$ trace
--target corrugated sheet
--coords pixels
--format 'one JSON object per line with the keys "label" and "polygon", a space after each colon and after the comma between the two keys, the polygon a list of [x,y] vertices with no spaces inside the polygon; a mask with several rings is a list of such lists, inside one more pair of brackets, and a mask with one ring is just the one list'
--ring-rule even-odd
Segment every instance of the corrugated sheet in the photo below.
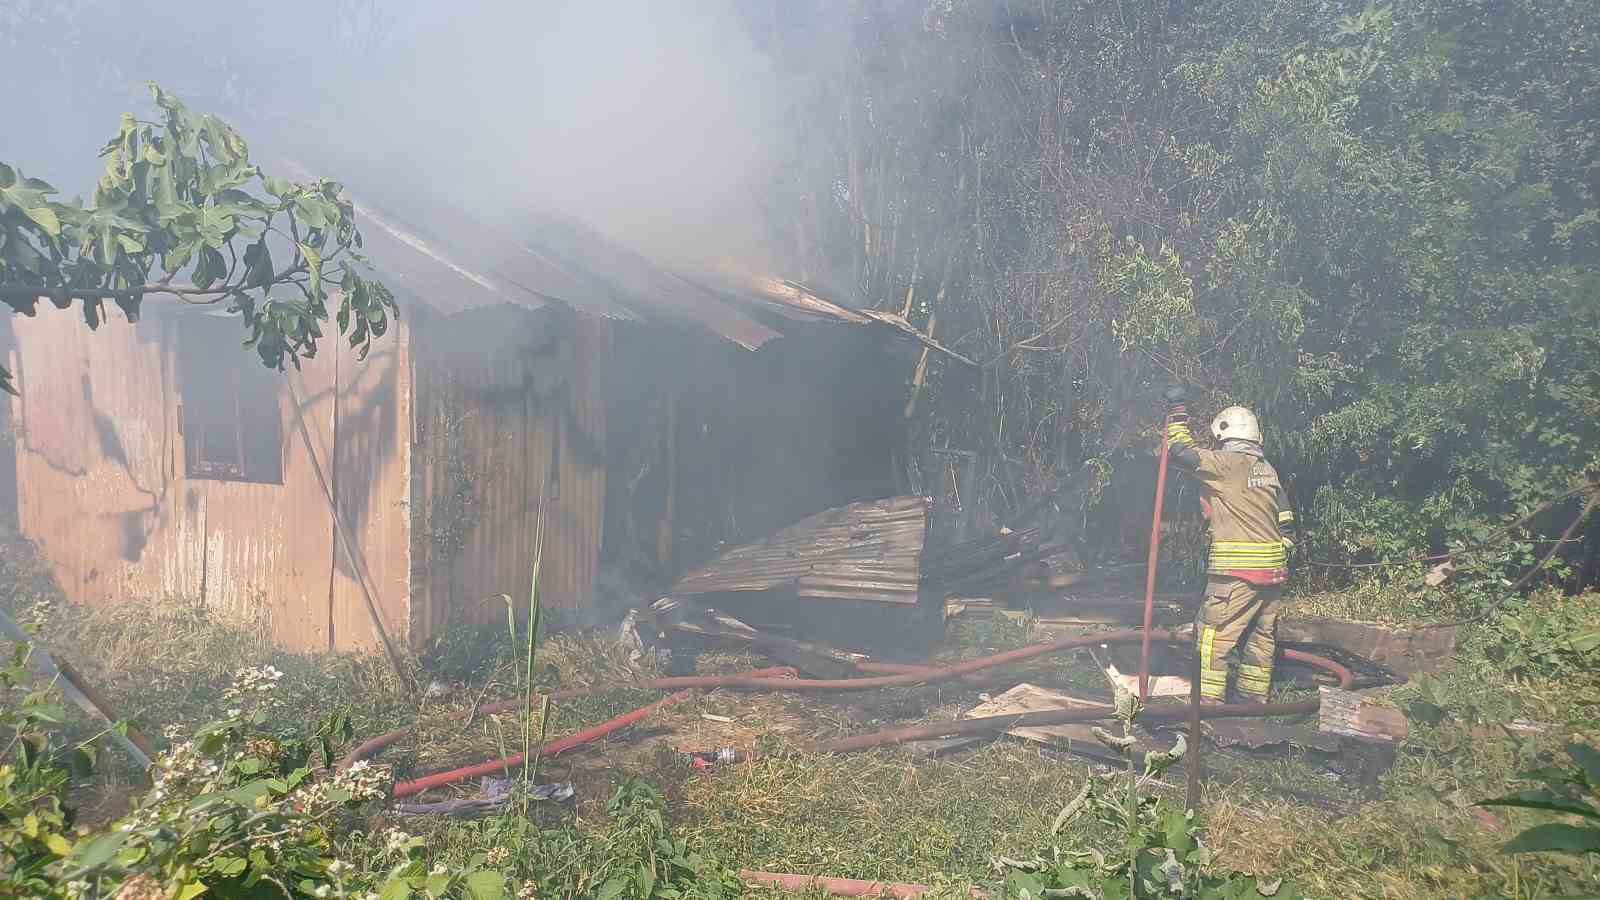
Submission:
{"label": "corrugated sheet", "polygon": [[481,329],[483,350],[475,353],[419,347],[417,362],[418,403],[415,502],[418,599],[416,641],[439,633],[454,621],[482,624],[504,621],[500,594],[510,595],[523,610],[531,586],[540,496],[549,488],[539,589],[544,606],[551,610],[574,610],[588,603],[597,574],[603,527],[606,468],[603,381],[610,350],[610,327],[601,319],[568,316],[551,342],[537,345],[515,338],[539,330],[505,323],[506,334],[494,334],[494,323],[441,323],[459,342],[465,329]]}
{"label": "corrugated sheet", "polygon": [[732,550],[709,565],[684,576],[672,589],[673,596],[794,588],[800,597],[864,600],[916,604],[928,510],[920,496],[901,496],[853,504],[823,512],[787,527],[767,539]]}
{"label": "corrugated sheet", "polygon": [[413,402],[412,369],[409,363],[411,332],[409,327],[398,327],[363,360],[357,360],[357,352],[345,342],[336,340],[339,390],[335,415],[336,438],[330,477],[341,519],[359,558],[351,563],[335,541],[332,622],[337,647],[377,651],[382,649],[359,579],[365,579],[390,638],[403,645],[408,635],[411,599],[410,520],[409,485],[412,474],[409,436]]}
{"label": "corrugated sheet", "polygon": [[[336,581],[330,505],[314,474],[318,464],[332,471],[336,387],[346,375],[341,398],[358,405],[382,371],[405,372],[403,329],[363,366],[332,350],[303,363],[302,373],[279,396],[284,425],[284,484],[237,483],[185,478],[172,321],[153,316],[132,327],[118,316],[91,333],[79,317],[51,312],[14,323],[18,349],[11,361],[23,396],[13,401],[17,435],[18,503],[21,532],[36,542],[69,599],[87,604],[180,595],[195,597],[243,620],[261,622],[282,646],[302,650],[356,649],[375,645],[364,600]],[[367,504],[353,530],[374,575],[378,604],[397,639],[404,636],[407,595],[404,574],[408,567],[403,504],[409,447],[400,437],[400,412],[395,410],[377,416],[393,433],[361,438],[361,463],[346,474],[344,485]],[[394,383],[379,403],[398,402],[410,388]],[[352,423],[345,437],[362,437]],[[225,345],[217,353],[241,352]]]}
{"label": "corrugated sheet", "polygon": [[[357,178],[347,184],[363,233],[366,251],[390,287],[445,314],[508,303],[532,309],[554,302],[589,315],[615,319],[698,326],[752,350],[780,335],[720,295],[683,279],[669,269],[576,220],[547,213],[520,216],[517,224],[486,225],[456,210],[436,207],[422,211],[408,210],[411,186],[392,187]],[[264,158],[272,168],[303,180],[311,177],[309,168],[298,161],[268,154]]]}

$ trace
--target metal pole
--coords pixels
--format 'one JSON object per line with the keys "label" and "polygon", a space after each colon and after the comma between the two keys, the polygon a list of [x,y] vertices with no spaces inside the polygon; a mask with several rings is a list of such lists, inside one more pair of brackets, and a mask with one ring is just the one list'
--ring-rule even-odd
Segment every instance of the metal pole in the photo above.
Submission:
{"label": "metal pole", "polygon": [[40,646],[4,612],[0,610],[0,630],[8,638],[28,648],[28,664],[38,676],[51,682],[63,692],[69,699],[92,717],[107,725],[107,732],[142,769],[148,770],[152,763],[150,755],[135,742],[136,732],[125,735],[115,729],[116,721],[103,706],[90,697],[84,688],[79,686],[67,671],[57,665],[49,653]]}
{"label": "metal pole", "polygon": [[1153,615],[1153,600],[1155,588],[1164,492],[1168,463],[1168,447],[1167,426],[1170,422],[1170,416],[1164,420],[1160,443],[1158,471],[1147,565],[1143,626],[1144,635],[1141,644],[1141,659],[1138,685],[1140,703],[1148,701],[1148,686],[1150,637]]}
{"label": "metal pole", "polygon": [[1184,763],[1187,773],[1186,810],[1197,811],[1200,796],[1202,739],[1201,730],[1201,687],[1202,661],[1199,654],[1200,642],[1195,640],[1196,662],[1192,674],[1190,697],[1190,713],[1188,723],[1188,750]]}

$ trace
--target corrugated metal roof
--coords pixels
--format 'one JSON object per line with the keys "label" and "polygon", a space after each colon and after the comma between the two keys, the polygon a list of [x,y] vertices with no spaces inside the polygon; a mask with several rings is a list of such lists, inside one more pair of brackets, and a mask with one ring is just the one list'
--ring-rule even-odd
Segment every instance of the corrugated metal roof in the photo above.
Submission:
{"label": "corrugated metal roof", "polygon": [[[930,339],[898,316],[873,310],[857,311],[843,307],[794,282],[748,273],[724,271],[675,272],[577,220],[546,213],[521,216],[520,224],[489,226],[432,202],[425,216],[406,213],[406,192],[385,191],[380,183],[367,184],[359,177],[345,185],[356,210],[366,252],[380,271],[383,282],[404,299],[449,314],[506,303],[533,308],[555,301],[587,314],[621,320],[700,328],[753,350],[782,334],[764,322],[757,312],[795,321],[832,321],[861,326],[885,326],[965,364],[972,361]],[[270,167],[304,181],[312,175],[296,160],[270,156]]]}
{"label": "corrugated metal roof", "polygon": [[[446,314],[507,303],[532,308],[555,302],[587,314],[621,320],[697,326],[753,350],[780,335],[713,292],[693,284],[582,223],[550,214],[527,215],[525,226],[487,226],[458,211],[431,204],[426,215],[407,215],[391,195],[358,180],[345,184],[363,236],[363,250],[378,269],[385,284],[408,301],[423,304]],[[276,159],[273,167],[303,180],[310,177],[307,168],[292,160]]]}
{"label": "corrugated metal roof", "polygon": [[732,550],[705,567],[685,575],[673,587],[672,594],[679,597],[718,592],[762,591],[792,586],[800,597],[863,600],[910,604],[917,603],[928,510],[923,497],[908,495],[846,505],[808,517],[761,541]]}

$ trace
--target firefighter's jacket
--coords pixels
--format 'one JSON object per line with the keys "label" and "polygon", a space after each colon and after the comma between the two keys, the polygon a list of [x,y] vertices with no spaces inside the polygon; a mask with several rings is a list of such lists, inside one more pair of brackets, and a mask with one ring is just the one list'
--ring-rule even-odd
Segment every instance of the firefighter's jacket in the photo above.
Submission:
{"label": "firefighter's jacket", "polygon": [[1197,447],[1184,415],[1175,415],[1168,427],[1168,444],[1171,461],[1194,474],[1200,485],[1202,505],[1210,524],[1212,541],[1208,561],[1208,573],[1240,578],[1258,585],[1279,585],[1287,581],[1287,547],[1285,536],[1295,521],[1276,471],[1254,444],[1244,444],[1242,449],[1207,450]]}

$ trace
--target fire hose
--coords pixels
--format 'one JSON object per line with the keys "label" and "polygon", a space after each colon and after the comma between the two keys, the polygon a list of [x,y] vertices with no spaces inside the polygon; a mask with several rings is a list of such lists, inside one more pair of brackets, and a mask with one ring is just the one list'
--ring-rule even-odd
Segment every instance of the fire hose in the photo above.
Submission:
{"label": "fire hose", "polygon": [[[608,690],[671,690],[677,693],[602,724],[545,745],[540,752],[547,757],[637,723],[664,706],[683,700],[690,690],[720,688],[762,691],[844,692],[926,684],[960,678],[985,669],[1031,659],[1038,656],[1102,644],[1142,642],[1143,629],[1126,629],[1095,634],[1074,636],[939,667],[909,667],[911,671],[851,679],[803,679],[792,677],[793,669],[763,670],[738,675],[669,677],[625,684],[558,691],[547,695],[553,700],[584,696]],[[1003,731],[1018,727],[1104,720],[1113,717],[1111,706],[1043,711],[940,722],[896,728],[823,742],[813,748],[820,752],[849,752],[879,746],[953,735]],[[427,776],[395,786],[395,797],[402,797],[524,763],[522,753]],[[1316,712],[1318,699],[1285,704],[1218,704],[1201,706],[1201,716],[1208,718],[1285,716]],[[341,770],[362,759],[369,759],[408,734],[411,729],[399,729],[366,741],[339,762]],[[1305,663],[1334,675],[1343,689],[1353,682],[1349,670],[1330,659],[1286,648],[1284,659]],[[1150,706],[1140,716],[1155,721],[1172,721],[1189,716],[1189,704]],[[479,710],[489,714],[520,708],[522,699],[486,705]],[[1183,640],[1166,631],[1152,631],[1149,639],[1172,643]]]}

